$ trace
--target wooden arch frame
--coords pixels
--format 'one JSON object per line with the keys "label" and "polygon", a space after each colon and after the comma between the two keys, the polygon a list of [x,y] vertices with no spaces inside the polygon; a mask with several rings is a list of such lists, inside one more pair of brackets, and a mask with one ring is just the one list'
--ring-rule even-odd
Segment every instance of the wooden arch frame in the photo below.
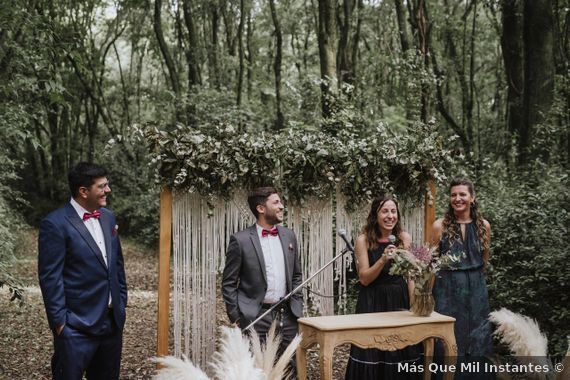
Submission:
{"label": "wooden arch frame", "polygon": [[[160,229],[159,252],[159,273],[158,296],[157,348],[157,356],[163,356],[168,355],[170,291],[170,261],[172,242],[172,209],[173,199],[172,190],[166,186],[162,188],[160,198]],[[435,202],[436,188],[434,182],[430,180],[429,185],[429,190],[430,194],[427,194],[424,201],[424,229],[423,233],[424,241],[428,241],[432,230],[432,225],[435,220]]]}

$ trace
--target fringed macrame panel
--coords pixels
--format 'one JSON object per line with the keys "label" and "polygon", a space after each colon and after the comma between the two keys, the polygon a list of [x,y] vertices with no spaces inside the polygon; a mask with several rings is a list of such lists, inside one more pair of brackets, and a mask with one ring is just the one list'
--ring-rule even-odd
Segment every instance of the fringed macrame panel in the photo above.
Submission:
{"label": "fringed macrame panel", "polygon": [[[224,267],[226,249],[231,235],[253,224],[255,220],[247,205],[246,191],[234,193],[231,201],[213,200],[211,210],[205,199],[197,194],[185,193],[176,193],[173,202],[173,237],[174,259],[173,288],[174,354],[179,357],[183,354],[191,358],[194,363],[205,369],[215,350],[216,318],[216,276]],[[309,199],[301,205],[289,205],[285,224],[295,231],[298,241],[303,279],[309,277],[344,249],[346,243],[335,233],[340,229],[345,229],[349,239],[354,241],[360,232],[369,210],[369,205],[365,205],[349,215],[345,210],[346,199],[338,192],[334,199]],[[310,314],[331,315],[335,313],[335,300],[338,307],[337,313],[346,313],[347,292],[349,285],[346,276],[348,271],[354,270],[352,253],[347,253],[313,279],[304,290],[306,316],[310,305]],[[402,206],[402,217],[405,229],[410,233],[415,244],[423,243],[423,208],[408,208]]]}
{"label": "fringed macrame panel", "polygon": [[[196,363],[206,363],[206,359],[214,353],[212,345],[206,343],[211,339],[215,338],[215,326],[205,322],[215,320],[215,311],[208,306],[216,301],[215,287],[217,255],[214,250],[220,244],[217,233],[218,226],[208,217],[208,206],[201,197],[193,194],[183,194],[175,194],[173,205],[173,240],[174,256],[173,260],[174,278],[173,300],[174,306],[174,347],[176,356],[187,355]],[[222,212],[217,206],[211,219],[217,219]]]}
{"label": "fringed macrame panel", "polygon": [[[327,200],[309,199],[301,206],[289,206],[288,224],[295,232],[298,239],[303,276],[304,280],[317,271],[333,258],[334,249],[332,236],[334,232],[333,225],[333,200]],[[305,292],[305,312],[309,306],[311,313],[317,313],[323,315],[334,315],[334,296],[333,279],[334,269],[332,265],[315,277],[307,286]]]}
{"label": "fringed macrame panel", "polygon": [[[301,267],[302,273],[302,280],[307,279],[307,273],[305,269],[305,245],[305,237],[303,233],[303,227],[304,223],[303,219],[302,208],[298,206],[291,206],[291,204],[288,208],[288,212],[286,218],[287,227],[294,231],[297,239],[298,248],[300,256]],[[302,289],[304,300],[308,299],[309,295],[306,287]],[[305,302],[303,312],[306,316],[307,306],[307,302]]]}
{"label": "fringed macrame panel", "polygon": [[247,207],[245,193],[235,193],[233,201],[213,201],[211,210],[206,200],[197,194],[187,193],[176,193],[173,200],[173,291],[174,347],[174,354],[179,357],[184,354],[205,369],[215,350],[216,330],[216,296],[217,285],[216,276],[223,268],[225,260],[225,251],[231,234],[252,224],[255,220]]}
{"label": "fringed macrame panel", "polygon": [[[336,223],[336,232],[342,229],[346,231],[347,238],[350,240],[353,246],[357,236],[359,235],[368,211],[367,206],[356,211],[350,214],[346,213],[346,198],[337,190],[336,199],[335,217]],[[347,281],[347,275],[351,272],[355,272],[354,253],[348,252],[335,261],[334,270],[334,280],[337,284],[337,295],[338,314],[345,314],[350,311],[347,308],[347,298],[350,284]],[[337,233],[336,235],[335,256],[340,254],[347,245]]]}
{"label": "fringed macrame panel", "polygon": [[[175,345],[174,343],[175,356],[181,357],[182,351],[182,344],[190,341],[187,339],[189,332],[183,336],[182,331],[184,327],[182,321],[186,314],[185,309],[187,302],[184,298],[188,284],[185,283],[187,277],[184,273],[189,273],[189,265],[186,260],[188,251],[189,253],[192,249],[189,237],[192,227],[191,225],[190,214],[185,211],[191,208],[191,203],[196,200],[178,196],[174,198],[172,209],[172,215],[173,256],[173,307],[174,327],[173,325]],[[187,348],[184,352],[188,352]]]}
{"label": "fringed macrame panel", "polygon": [[424,244],[424,240],[423,233],[425,227],[424,224],[424,207],[413,207],[402,204],[401,207],[401,213],[403,228],[406,231],[411,235],[412,244],[418,246]]}
{"label": "fringed macrame panel", "polygon": [[[226,218],[227,222],[226,226],[225,237],[229,244],[229,237],[236,232],[251,226],[255,223],[255,219],[247,203],[247,197],[248,193],[245,191],[241,191],[234,193],[231,201],[226,203],[226,211],[227,213]],[[220,273],[223,270],[225,261],[225,251],[227,245],[222,248],[222,253],[219,267],[218,268]]]}

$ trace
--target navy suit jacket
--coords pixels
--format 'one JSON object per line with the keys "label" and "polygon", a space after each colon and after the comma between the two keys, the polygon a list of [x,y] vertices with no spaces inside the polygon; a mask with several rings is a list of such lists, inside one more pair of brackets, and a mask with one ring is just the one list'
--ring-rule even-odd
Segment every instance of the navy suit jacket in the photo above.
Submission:
{"label": "navy suit jacket", "polygon": [[101,252],[85,225],[71,204],[67,203],[64,207],[52,212],[41,222],[38,241],[38,268],[39,280],[49,324],[54,332],[57,326],[65,324],[91,335],[103,334],[108,311],[109,294],[111,294],[114,320],[122,331],[125,321],[125,309],[127,302],[127,290],[123,259],[120,241],[115,228],[116,224],[115,216],[107,209],[101,208],[100,224],[104,235],[108,266],[106,265]]}

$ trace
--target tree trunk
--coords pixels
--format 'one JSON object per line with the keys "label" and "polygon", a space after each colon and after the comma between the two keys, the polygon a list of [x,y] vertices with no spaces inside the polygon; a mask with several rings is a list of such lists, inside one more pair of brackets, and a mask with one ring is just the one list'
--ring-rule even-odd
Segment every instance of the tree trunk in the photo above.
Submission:
{"label": "tree trunk", "polygon": [[555,38],[555,51],[554,55],[556,66],[556,71],[558,75],[563,75],[569,71],[567,71],[570,65],[570,13],[567,6],[568,2],[564,5],[564,0],[562,5],[559,4],[559,0],[554,0],[553,5],[553,15],[555,22],[554,28]]}
{"label": "tree trunk", "polygon": [[[555,51],[556,72],[559,77],[563,78],[560,91],[563,98],[566,109],[559,117],[559,124],[566,126],[570,125],[570,98],[570,78],[566,75],[570,70],[570,13],[567,7],[567,2],[563,2],[559,5],[559,0],[555,0],[553,5],[555,22],[555,45],[557,48]],[[566,128],[566,132],[561,139],[561,145],[565,150],[566,160],[566,164],[570,163],[570,128]]]}
{"label": "tree trunk", "polygon": [[[555,72],[554,61],[553,14],[550,0],[534,0],[524,2],[524,21],[523,34],[525,57],[524,79],[525,79],[523,108],[524,112],[524,121],[519,140],[519,164],[526,164],[535,156],[530,151],[532,140],[539,125],[545,121],[554,99],[554,76]],[[548,153],[545,147],[541,146],[535,154],[545,157]]]}
{"label": "tree trunk", "polygon": [[[473,0],[471,4],[473,8],[473,16],[470,39],[469,50],[469,85],[466,95],[465,108],[467,134],[471,142],[474,142],[473,111],[475,100],[475,58],[476,54],[475,47],[477,12],[477,0]],[[465,16],[464,21],[467,27],[467,19]],[[467,46],[464,51],[464,56],[466,55]],[[478,145],[478,151],[480,154],[480,148]],[[467,16],[469,11],[465,12]]]}
{"label": "tree trunk", "polygon": [[[32,142],[32,139],[25,139],[29,158],[32,157],[31,162],[32,160],[34,172],[32,179],[36,185],[35,188],[38,193],[45,196],[49,196],[51,185],[54,179],[49,169],[48,161],[46,157],[46,150],[37,148]],[[42,142],[43,129],[40,121],[37,119],[33,121],[34,130],[33,131],[38,142]]]}
{"label": "tree trunk", "polygon": [[364,4],[363,0],[357,0],[357,16],[356,27],[352,39],[352,46],[351,59],[352,71],[354,75],[354,81],[356,81],[356,77],[358,60],[359,42],[360,42],[362,25],[363,16],[364,8]]}
{"label": "tree trunk", "polygon": [[[307,73],[308,67],[308,62],[310,54],[310,48],[311,32],[316,29],[315,27],[318,23],[318,18],[316,17],[314,9],[315,9],[314,4],[312,0],[308,4],[307,0],[304,0],[304,5],[306,10],[305,19],[306,19],[305,32],[303,43],[303,71]],[[313,23],[310,21],[313,20]]]}
{"label": "tree trunk", "polygon": [[245,0],[240,0],[240,18],[237,35],[238,43],[239,65],[237,83],[237,90],[236,88],[237,96],[237,101],[236,101],[238,108],[242,102],[242,92],[244,71],[245,69],[244,58],[243,33],[245,21],[245,11],[246,13],[245,4]]}
{"label": "tree trunk", "polygon": [[50,104],[46,104],[46,109],[48,125],[50,133],[50,141],[51,173],[52,181],[50,181],[49,194],[51,199],[56,199],[58,193],[60,189],[57,188],[58,180],[59,177],[63,171],[62,150],[60,145],[61,139],[59,132],[60,131],[59,124],[58,106],[54,103]]}
{"label": "tree trunk", "polygon": [[[117,61],[118,66],[122,92],[123,111],[126,125],[131,125],[131,121],[129,107],[129,103],[128,99],[130,91],[127,87],[126,84],[121,62],[121,58],[115,43],[113,43],[113,47]],[[120,133],[123,133],[122,129]]]}
{"label": "tree trunk", "polygon": [[354,84],[355,76],[353,69],[351,43],[352,45],[351,34],[354,22],[352,20],[356,2],[355,0],[342,0],[342,13],[338,16],[340,33],[338,45],[338,75],[341,82],[342,83]]}
{"label": "tree trunk", "polygon": [[[429,34],[430,30],[426,8],[425,0],[416,0],[414,16],[417,29],[417,48],[423,58],[424,67],[427,69],[429,65]],[[428,85],[423,83],[421,86],[421,106],[420,115],[422,122],[427,123],[429,116],[429,90]]]}
{"label": "tree trunk", "polygon": [[[396,15],[400,39],[400,43],[402,50],[402,55],[403,59],[407,59],[408,52],[410,48],[410,44],[408,36],[406,18],[406,10],[403,5],[402,0],[394,0],[395,6]],[[404,98],[406,99],[406,119],[411,126],[414,118],[414,115],[417,111],[413,100],[413,96],[414,95],[410,96],[409,86],[404,85],[402,89]]]}
{"label": "tree trunk", "polygon": [[[412,9],[413,14],[417,16],[412,23],[412,26],[418,36],[417,41],[418,48],[422,54],[426,68],[425,59],[431,57],[431,61],[436,80],[436,91],[437,109],[454,133],[457,134],[462,145],[464,152],[468,153],[472,151],[472,142],[469,138],[464,128],[453,116],[447,107],[445,102],[444,95],[449,96],[450,90],[446,87],[446,94],[444,94],[444,85],[449,87],[449,80],[444,80],[446,76],[439,64],[438,64],[436,52],[429,42],[430,36],[429,32],[426,34],[427,22],[428,18],[424,2],[420,0]],[[427,122],[429,101],[427,85],[423,84],[421,88],[422,89],[421,108],[421,121]],[[457,66],[461,66],[455,57],[457,57],[454,41],[447,35],[447,47],[450,48],[450,55]],[[467,86],[464,80],[463,75],[459,75],[463,94]],[[426,47],[430,53],[426,55],[423,51]],[[463,73],[462,69],[458,67],[458,73]],[[421,36],[426,35],[427,41]],[[417,15],[424,15],[418,18]],[[423,12],[420,8],[419,7],[423,8]]]}
{"label": "tree trunk", "polygon": [[[524,63],[523,24],[523,0],[503,0],[502,5],[502,31],[501,42],[507,86],[506,123],[508,132],[512,135],[519,134],[523,124]],[[508,155],[508,148],[505,153]]]}
{"label": "tree trunk", "polygon": [[212,1],[210,4],[211,26],[211,39],[208,51],[210,82],[216,89],[219,89],[220,84],[218,58],[218,39],[219,19],[218,6],[216,2]]}
{"label": "tree trunk", "polygon": [[169,78],[172,90],[176,94],[177,98],[180,93],[180,86],[177,71],[173,60],[165,40],[162,29],[161,14],[161,0],[155,0],[154,5],[154,13],[153,26],[159,47],[168,70]]}
{"label": "tree trunk", "polygon": [[269,0],[272,18],[275,30],[276,43],[274,65],[273,65],[275,81],[276,101],[276,118],[274,126],[277,131],[284,127],[284,116],[281,107],[281,73],[282,51],[282,34],[274,0]]}
{"label": "tree trunk", "polygon": [[188,80],[189,90],[192,86],[201,84],[200,64],[198,56],[199,49],[195,26],[193,18],[192,10],[190,9],[191,5],[189,0],[184,0],[183,5],[183,10],[184,20],[188,34],[188,43],[186,49],[186,56],[188,68]]}
{"label": "tree trunk", "polygon": [[[232,56],[235,56],[236,52],[236,38],[234,35],[234,26],[231,18],[228,14],[228,9],[226,8],[226,2],[222,1],[221,11],[222,13],[222,17],[224,24],[226,35],[226,41],[228,49],[228,53]],[[232,2],[228,2],[230,9],[231,13],[231,8]]]}
{"label": "tree trunk", "polygon": [[337,69],[337,64],[336,60],[338,47],[337,28],[337,15],[336,0],[318,0],[318,9],[319,13],[318,24],[318,37],[321,75],[322,107],[322,113],[325,118],[330,117],[335,112],[338,88]]}
{"label": "tree trunk", "polygon": [[161,0],[155,0],[154,7],[154,13],[153,26],[159,47],[168,71],[168,77],[170,81],[172,91],[174,92],[175,98],[175,113],[176,121],[183,121],[184,119],[183,112],[181,108],[180,95],[181,97],[181,88],[178,75],[175,64],[167,45],[162,31],[161,12],[162,5],[161,4]]}
{"label": "tree trunk", "polygon": [[254,50],[252,46],[252,39],[254,31],[253,23],[251,19],[251,12],[248,12],[247,21],[246,43],[247,47],[247,92],[248,100],[251,100],[253,95],[253,89],[254,67]]}
{"label": "tree trunk", "polygon": [[408,37],[407,32],[405,18],[406,20],[405,14],[405,10],[402,3],[402,0],[394,0],[396,13],[399,32],[401,46],[402,48],[402,52],[405,53],[409,50],[409,46],[410,46]]}

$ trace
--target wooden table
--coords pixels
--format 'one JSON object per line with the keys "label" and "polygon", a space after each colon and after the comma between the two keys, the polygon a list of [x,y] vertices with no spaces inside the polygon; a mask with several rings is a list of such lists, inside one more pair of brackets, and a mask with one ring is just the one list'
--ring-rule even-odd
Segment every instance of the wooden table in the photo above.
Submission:
{"label": "wooden table", "polygon": [[[332,380],[332,358],[335,347],[345,343],[351,343],[363,348],[376,348],[386,351],[393,351],[422,342],[424,346],[425,360],[423,371],[425,379],[429,379],[431,374],[428,368],[433,356],[434,338],[440,338],[443,342],[446,368],[455,364],[457,349],[454,333],[454,318],[442,315],[434,312],[428,317],[418,317],[407,311],[371,313],[303,318],[299,318],[299,331],[302,335],[302,340],[296,354],[298,377],[302,380],[306,379],[306,350],[316,344],[320,346],[319,360],[321,380]],[[453,372],[446,372],[443,379],[453,379]]]}

